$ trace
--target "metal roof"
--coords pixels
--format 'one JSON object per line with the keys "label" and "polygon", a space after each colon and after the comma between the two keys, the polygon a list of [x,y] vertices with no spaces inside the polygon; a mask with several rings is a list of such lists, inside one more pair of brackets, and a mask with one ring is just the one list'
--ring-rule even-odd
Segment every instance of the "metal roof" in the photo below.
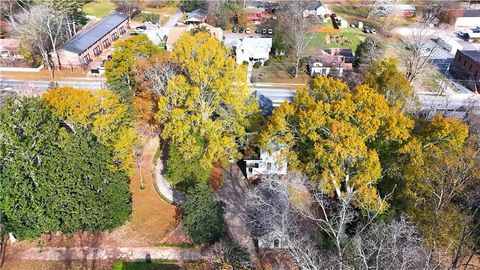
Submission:
{"label": "metal roof", "polygon": [[478,62],[480,62],[480,51],[476,50],[462,50],[461,52],[464,54],[469,56],[474,60]]}
{"label": "metal roof", "polygon": [[64,44],[63,49],[79,54],[85,51],[103,37],[123,22],[129,18],[125,15],[116,13],[117,14],[111,14],[105,17],[88,30],[80,32],[69,40]]}

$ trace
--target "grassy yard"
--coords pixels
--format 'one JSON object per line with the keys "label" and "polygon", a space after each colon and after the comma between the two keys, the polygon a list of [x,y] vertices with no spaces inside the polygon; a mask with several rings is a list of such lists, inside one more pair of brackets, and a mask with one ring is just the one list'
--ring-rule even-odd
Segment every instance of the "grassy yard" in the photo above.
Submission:
{"label": "grassy yard", "polygon": [[[361,41],[362,41],[368,36],[359,29],[353,28],[347,27],[349,28],[343,29],[337,33],[332,33],[318,32],[310,33],[313,37],[308,46],[307,51],[308,53],[313,52],[320,49],[333,48],[350,48],[354,52]],[[343,37],[345,42],[338,43],[333,41],[329,44],[327,44],[327,35],[333,36],[337,35]]]}
{"label": "grassy yard", "polygon": [[88,15],[94,16],[98,18],[101,18],[106,16],[111,13],[111,12],[116,6],[116,5],[108,0],[95,0],[93,1],[88,3],[83,6],[83,11]]}
{"label": "grassy yard", "polygon": [[141,261],[133,262],[126,262],[120,261],[116,262],[112,269],[113,270],[178,270],[183,269],[196,270],[205,269],[200,262],[185,262],[185,268],[180,267],[177,263],[177,261],[171,260],[154,260],[150,262]]}
{"label": "grassy yard", "polygon": [[293,59],[286,58],[278,59],[280,58],[271,57],[269,66],[262,66],[257,69],[253,69],[252,75],[252,79],[256,82],[264,82],[287,83],[293,83],[304,84],[309,82],[311,78],[305,71],[305,65],[302,66],[299,71],[298,77],[296,79],[292,74],[292,69],[294,64]]}

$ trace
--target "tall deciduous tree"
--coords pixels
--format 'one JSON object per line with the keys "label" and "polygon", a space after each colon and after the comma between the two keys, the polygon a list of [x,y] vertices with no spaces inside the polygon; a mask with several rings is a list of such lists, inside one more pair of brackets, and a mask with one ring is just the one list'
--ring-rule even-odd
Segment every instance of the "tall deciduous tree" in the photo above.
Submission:
{"label": "tall deciduous tree", "polygon": [[175,56],[181,68],[181,74],[173,77],[169,81],[164,93],[160,96],[158,117],[163,125],[162,138],[171,140],[186,160],[195,156],[200,156],[200,165],[205,169],[210,169],[213,163],[217,161],[225,162],[229,159],[237,159],[241,156],[238,150],[239,142],[245,139],[246,128],[249,124],[249,117],[258,111],[257,105],[248,94],[246,79],[246,68],[236,64],[222,44],[208,33],[199,32],[194,35],[188,33],[183,35],[177,42],[174,51]]}
{"label": "tall deciduous tree", "polygon": [[330,78],[320,77],[314,80],[311,87],[298,89],[294,101],[283,103],[268,120],[260,139],[265,147],[274,143],[282,145],[289,158],[289,164],[311,178],[313,182],[318,184],[325,194],[339,198],[354,193],[356,198],[354,202],[357,207],[368,209],[385,208],[384,204],[377,193],[376,184],[381,178],[382,170],[378,153],[383,147],[406,141],[409,137],[409,132],[413,125],[412,121],[401,113],[397,108],[390,106],[382,95],[365,85],[361,85],[351,91],[345,83]]}
{"label": "tall deciduous tree", "polygon": [[309,3],[306,1],[284,1],[282,5],[278,20],[280,21],[278,29],[284,36],[283,41],[291,47],[295,58],[294,75],[297,78],[300,66],[300,61],[304,54],[310,42],[313,38],[313,34],[309,33],[311,25],[309,25],[308,18],[304,17],[303,14]]}
{"label": "tall deciduous tree", "polygon": [[396,58],[388,58],[375,62],[369,70],[364,79],[365,83],[371,87],[384,95],[390,105],[394,106],[398,106],[403,109],[407,101],[411,97],[412,89],[408,80],[403,73],[398,70],[397,66],[398,62]]}
{"label": "tall deciduous tree", "polygon": [[136,140],[136,136],[129,113],[128,105],[122,104],[118,95],[109,91],[92,91],[76,89],[71,87],[59,87],[44,94],[43,98],[53,109],[55,115],[59,117],[65,125],[69,127],[74,133],[79,128],[86,128],[98,137],[99,141],[107,146],[112,148],[114,155],[114,159],[112,162],[112,167],[130,173],[133,167],[133,157],[132,153]]}
{"label": "tall deciduous tree", "polygon": [[405,160],[402,174],[404,183],[396,197],[398,201],[406,200],[402,207],[421,229],[432,249],[439,248],[456,248],[461,234],[461,230],[472,226],[471,222],[463,223],[467,218],[469,210],[466,209],[467,203],[457,203],[467,196],[469,187],[477,186],[480,182],[480,151],[477,143],[468,143],[468,127],[457,120],[437,115],[432,121],[419,123],[419,127],[416,131],[416,136],[400,150],[403,155],[399,161]]}
{"label": "tall deciduous tree", "polygon": [[136,62],[139,58],[143,58],[147,59],[159,51],[159,48],[150,41],[146,35],[136,35],[138,36],[133,36],[127,39],[116,42],[113,46],[115,50],[111,60],[105,63],[107,82],[108,88],[119,95],[122,99],[123,102],[131,103],[135,95],[134,87],[135,83],[134,76],[134,67]]}
{"label": "tall deciduous tree", "polygon": [[45,102],[38,98],[22,98],[20,99],[7,99],[0,111],[1,122],[0,127],[0,174],[1,183],[0,196],[0,211],[3,215],[2,220],[9,232],[22,239],[33,239],[43,233],[59,231],[69,233],[84,231],[100,231],[112,229],[122,224],[129,216],[131,210],[127,176],[120,172],[115,172],[110,169],[111,157],[111,150],[99,143],[95,137],[85,129],[78,128],[75,133],[62,125]]}

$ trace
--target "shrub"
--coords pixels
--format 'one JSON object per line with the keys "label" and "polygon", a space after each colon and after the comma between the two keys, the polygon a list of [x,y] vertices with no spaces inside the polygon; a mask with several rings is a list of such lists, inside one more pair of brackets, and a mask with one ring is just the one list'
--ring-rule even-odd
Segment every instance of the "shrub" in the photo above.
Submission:
{"label": "shrub", "polygon": [[264,61],[263,65],[265,66],[269,66],[270,64],[270,60],[268,59]]}
{"label": "shrub", "polygon": [[254,63],[253,68],[254,68],[258,69],[262,64],[260,61],[258,61]]}
{"label": "shrub", "polygon": [[242,62],[242,64],[247,65],[249,64],[249,62],[245,60]]}
{"label": "shrub", "polygon": [[225,226],[223,216],[224,211],[222,202],[218,202],[213,199],[211,194],[207,187],[199,185],[197,188],[191,190],[187,195],[187,201],[182,207],[182,211],[183,215],[182,222],[183,227],[194,243],[198,244],[207,243],[212,243],[218,240],[224,234]]}

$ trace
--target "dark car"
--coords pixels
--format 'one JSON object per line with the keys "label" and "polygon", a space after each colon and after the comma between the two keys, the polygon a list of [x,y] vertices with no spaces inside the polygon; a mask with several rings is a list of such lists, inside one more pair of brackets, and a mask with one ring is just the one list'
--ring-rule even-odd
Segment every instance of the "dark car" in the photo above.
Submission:
{"label": "dark car", "polygon": [[129,36],[133,36],[141,34],[138,32],[133,32],[129,34],[131,35]]}
{"label": "dark car", "polygon": [[148,28],[144,25],[139,25],[141,26],[137,26],[135,29],[141,30],[145,30]]}

